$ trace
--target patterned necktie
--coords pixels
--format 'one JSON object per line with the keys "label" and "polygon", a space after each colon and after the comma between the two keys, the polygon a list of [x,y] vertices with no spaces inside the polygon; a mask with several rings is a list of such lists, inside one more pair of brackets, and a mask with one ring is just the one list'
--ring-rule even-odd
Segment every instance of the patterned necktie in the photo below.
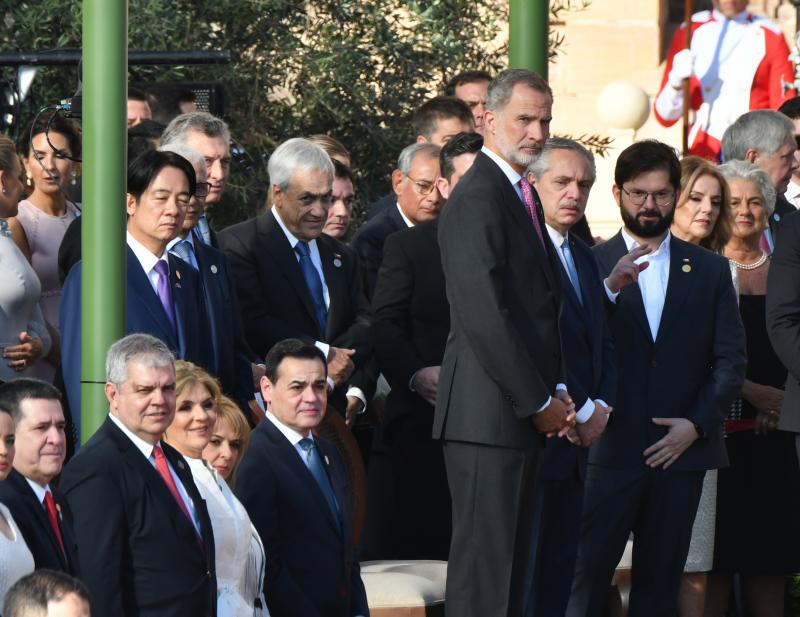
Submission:
{"label": "patterned necktie", "polygon": [[11,238],[12,236],[8,223],[6,219],[0,218],[0,236]]}
{"label": "patterned necktie", "polygon": [[193,518],[190,514],[187,506],[180,494],[176,484],[169,469],[168,463],[165,454],[160,446],[155,445],[153,449],[153,455],[155,459],[156,469],[172,495],[194,530],[199,545],[202,550],[203,544],[202,540],[194,524]]}
{"label": "patterned necktie", "polygon": [[300,440],[299,445],[301,449],[305,452],[305,458],[304,462],[311,473],[324,496],[329,506],[335,520],[340,522],[338,505],[335,498],[329,479],[322,465],[316,444],[312,439],[307,437]]}
{"label": "patterned necktie", "polygon": [[159,259],[154,268],[158,275],[157,290],[157,294],[164,310],[173,329],[176,330],[176,323],[169,274],[169,270],[167,262],[163,259]]}
{"label": "patterned necktie", "polygon": [[172,247],[171,251],[186,263],[196,269],[192,260],[191,255],[193,251],[193,245],[187,240],[181,240]]}
{"label": "patterned necktie", "polygon": [[544,238],[541,226],[537,214],[537,210],[531,185],[526,178],[521,178],[519,183],[523,196],[524,203],[529,216],[532,222],[540,242],[542,248],[546,250],[544,242]]}
{"label": "patterned necktie", "polygon": [[567,273],[574,290],[581,305],[583,304],[582,297],[578,275],[571,250],[569,246],[569,239],[565,237],[560,247],[562,251],[566,265]]}
{"label": "patterned necktie", "polygon": [[201,216],[198,220],[197,224],[197,228],[200,234],[202,241],[207,245],[212,245],[211,239],[210,228],[207,220],[205,216]]}
{"label": "patterned necktie", "polygon": [[324,339],[324,335],[326,330],[327,310],[325,305],[322,282],[321,278],[311,259],[309,246],[307,242],[299,241],[294,249],[299,257],[299,263],[314,306],[315,315]]}
{"label": "patterned necktie", "polygon": [[66,557],[66,553],[63,540],[58,521],[57,513],[52,494],[48,489],[45,495],[43,503],[47,516],[63,555]]}

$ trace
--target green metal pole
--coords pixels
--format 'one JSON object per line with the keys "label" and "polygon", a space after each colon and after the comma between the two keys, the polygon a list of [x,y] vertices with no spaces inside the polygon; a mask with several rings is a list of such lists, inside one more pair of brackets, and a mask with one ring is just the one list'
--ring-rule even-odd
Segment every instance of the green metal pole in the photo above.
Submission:
{"label": "green metal pole", "polygon": [[103,422],[109,408],[104,393],[106,352],[111,344],[125,334],[125,292],[126,288],[125,245],[126,127],[128,0],[83,0],[83,168],[82,279],[81,442],[85,442]]}
{"label": "green metal pole", "polygon": [[545,79],[548,79],[548,40],[549,18],[549,0],[509,0],[509,68],[524,68],[535,71]]}

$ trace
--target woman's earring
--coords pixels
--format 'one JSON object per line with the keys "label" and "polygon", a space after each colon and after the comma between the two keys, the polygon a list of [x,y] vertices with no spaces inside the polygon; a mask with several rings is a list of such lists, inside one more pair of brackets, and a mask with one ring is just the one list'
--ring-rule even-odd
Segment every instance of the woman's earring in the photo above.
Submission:
{"label": "woman's earring", "polygon": [[76,186],[77,184],[77,172],[73,169],[70,173],[70,185],[72,186]]}

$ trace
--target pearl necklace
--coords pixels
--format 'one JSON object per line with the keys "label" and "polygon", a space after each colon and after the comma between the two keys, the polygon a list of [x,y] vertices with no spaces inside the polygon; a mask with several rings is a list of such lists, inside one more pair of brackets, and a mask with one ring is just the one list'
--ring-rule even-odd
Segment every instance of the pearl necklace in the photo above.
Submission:
{"label": "pearl necklace", "polygon": [[735,260],[731,259],[730,260],[738,269],[743,270],[753,270],[758,268],[764,264],[768,260],[768,255],[762,251],[760,258],[756,261],[752,263],[746,264],[739,262]]}

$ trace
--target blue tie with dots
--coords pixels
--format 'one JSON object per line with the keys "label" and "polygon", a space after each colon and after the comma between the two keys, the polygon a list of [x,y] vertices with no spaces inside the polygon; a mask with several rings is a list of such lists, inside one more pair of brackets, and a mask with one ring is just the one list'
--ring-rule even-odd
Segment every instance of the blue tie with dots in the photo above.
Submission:
{"label": "blue tie with dots", "polygon": [[324,496],[335,520],[340,523],[339,510],[329,479],[322,465],[316,444],[312,439],[307,437],[300,440],[299,445],[305,454],[304,462],[311,473]]}
{"label": "blue tie with dots", "polygon": [[299,258],[299,263],[314,306],[314,310],[323,340],[326,332],[327,309],[325,303],[321,278],[311,259],[310,250],[309,246],[307,242],[299,241],[294,249]]}

